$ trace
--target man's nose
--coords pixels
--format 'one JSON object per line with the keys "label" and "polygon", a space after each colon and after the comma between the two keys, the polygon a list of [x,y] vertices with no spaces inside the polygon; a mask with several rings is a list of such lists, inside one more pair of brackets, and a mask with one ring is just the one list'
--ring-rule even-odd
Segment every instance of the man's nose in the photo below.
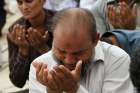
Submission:
{"label": "man's nose", "polygon": [[66,64],[75,64],[77,61],[77,57],[76,56],[71,54],[67,54],[65,57],[65,60]]}

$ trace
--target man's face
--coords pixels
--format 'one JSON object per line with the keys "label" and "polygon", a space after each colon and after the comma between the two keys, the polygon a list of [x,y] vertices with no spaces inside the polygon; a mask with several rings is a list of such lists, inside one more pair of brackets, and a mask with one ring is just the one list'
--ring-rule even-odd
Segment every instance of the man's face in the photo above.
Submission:
{"label": "man's face", "polygon": [[[64,65],[66,67],[71,70],[73,70],[75,68],[76,64],[79,60],[83,60],[81,61],[86,62],[91,58],[92,55],[92,52],[96,44],[92,41],[91,36],[90,36],[88,31],[83,31],[87,29],[84,29],[83,27],[76,29],[80,31],[73,32],[75,31],[75,30],[69,27],[65,26],[58,25],[55,30],[54,34],[52,35],[54,35],[53,46],[53,52],[56,58],[61,61]],[[74,31],[71,31],[72,30]]]}
{"label": "man's face", "polygon": [[43,8],[43,2],[44,4],[43,0],[17,0],[18,6],[21,12],[26,19],[31,19],[37,17],[40,13]]}

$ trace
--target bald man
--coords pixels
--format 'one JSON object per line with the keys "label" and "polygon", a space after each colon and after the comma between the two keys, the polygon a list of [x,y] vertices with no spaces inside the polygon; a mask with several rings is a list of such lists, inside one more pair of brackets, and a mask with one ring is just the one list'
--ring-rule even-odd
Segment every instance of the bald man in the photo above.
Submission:
{"label": "bald man", "polygon": [[128,72],[129,67],[130,59],[127,53],[115,46],[99,41],[99,35],[96,30],[96,25],[95,20],[92,14],[88,11],[84,9],[76,8],[71,8],[60,11],[54,18],[52,28],[53,33],[53,37],[54,37],[51,51],[50,51],[39,57],[33,61],[30,68],[29,79],[29,89],[30,93],[86,93],[133,93],[133,87],[130,80],[129,75],[129,70]]}

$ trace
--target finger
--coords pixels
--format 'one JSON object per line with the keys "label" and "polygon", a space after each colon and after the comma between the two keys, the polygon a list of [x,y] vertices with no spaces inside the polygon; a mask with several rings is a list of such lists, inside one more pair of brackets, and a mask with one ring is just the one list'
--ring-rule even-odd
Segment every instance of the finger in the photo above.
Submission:
{"label": "finger", "polygon": [[136,18],[137,16],[137,4],[134,4],[132,10],[133,17]]}
{"label": "finger", "polygon": [[54,89],[58,90],[60,85],[59,79],[60,78],[56,76],[58,75],[56,75],[54,70],[51,70],[50,73],[52,76],[53,82],[52,82],[54,85]]}
{"label": "finger", "polygon": [[32,62],[33,66],[35,67],[37,75],[39,73],[43,64],[44,63]]}
{"label": "finger", "polygon": [[107,18],[110,22],[110,5],[108,5],[107,8]]}
{"label": "finger", "polygon": [[36,70],[37,76],[39,76],[39,73],[42,67],[43,63],[34,62],[32,63]]}
{"label": "finger", "polygon": [[114,23],[116,28],[121,28],[122,21],[121,16],[122,16],[121,13],[121,8],[122,7],[118,6],[115,11],[115,18]]}
{"label": "finger", "polygon": [[22,41],[25,45],[27,42],[25,35],[25,29],[22,27],[20,27],[19,38],[18,36],[19,41],[23,40]]}
{"label": "finger", "polygon": [[47,79],[48,75],[48,68],[45,68],[43,72],[43,79],[44,83],[43,81],[44,85],[48,86],[48,77]]}
{"label": "finger", "polygon": [[47,87],[53,90],[56,90],[56,83],[55,85],[54,80],[51,73],[53,72],[49,71],[47,79],[48,79],[47,83]]}
{"label": "finger", "polygon": [[40,68],[39,76],[43,77],[41,76],[43,76],[43,72],[46,67],[47,69],[47,65],[42,63],[41,70]]}
{"label": "finger", "polygon": [[27,30],[28,35],[26,36],[29,42],[32,43],[33,42],[32,38],[32,34],[33,28],[31,27],[28,29]]}
{"label": "finger", "polygon": [[108,5],[108,20],[111,21],[112,21],[112,14],[111,16],[112,10],[112,5]]}
{"label": "finger", "polygon": [[32,33],[32,37],[33,43],[39,44],[37,43],[41,42],[39,41],[43,39],[41,39],[42,37],[43,36],[39,33],[40,32],[35,29],[33,29]]}
{"label": "finger", "polygon": [[118,8],[113,6],[112,8],[111,19],[112,17],[111,23],[112,25],[116,25],[116,15],[117,17],[116,10]]}
{"label": "finger", "polygon": [[62,79],[61,76],[63,74],[57,73],[55,70],[54,73],[53,77],[58,86],[59,90],[63,89],[64,82],[65,78],[63,77]]}
{"label": "finger", "polygon": [[57,74],[57,77],[58,75],[60,79],[61,77],[62,81],[65,77],[65,76],[62,69],[61,70],[59,66],[56,66],[53,68]]}
{"label": "finger", "polygon": [[23,37],[26,38],[26,31],[24,27],[22,30]]}
{"label": "finger", "polygon": [[38,78],[39,82],[44,83],[43,78],[43,72],[46,67],[47,69],[47,65],[45,64],[43,64],[38,74]]}
{"label": "finger", "polygon": [[18,36],[19,30],[19,24],[16,24],[14,31],[15,36],[16,40],[18,40],[19,34]]}
{"label": "finger", "polygon": [[22,26],[18,24],[17,27],[17,28],[16,32],[18,41],[19,41],[20,43],[23,38],[23,32],[22,34],[23,27]]}
{"label": "finger", "polygon": [[48,37],[49,35],[47,30],[43,36],[43,38],[46,42],[48,39]]}
{"label": "finger", "polygon": [[39,39],[38,38],[39,33],[37,33],[37,30],[32,28],[29,28],[28,31],[28,35],[29,33],[28,38],[28,39],[31,44],[31,45],[35,46],[33,45],[39,44],[37,43],[41,40]]}
{"label": "finger", "polygon": [[23,27],[20,25],[19,24],[18,31],[17,32],[18,36],[22,37],[23,35],[23,31],[22,33]]}
{"label": "finger", "polygon": [[67,78],[72,78],[72,76],[70,70],[65,67],[62,65],[59,66],[59,67],[64,74],[64,77]]}
{"label": "finger", "polygon": [[17,26],[15,24],[11,33],[13,37],[16,37],[16,32],[15,34],[16,30],[15,32]]}
{"label": "finger", "polygon": [[79,60],[76,65],[75,71],[79,76],[81,74],[82,62],[82,60]]}
{"label": "finger", "polygon": [[122,8],[124,13],[124,16],[129,16],[131,12],[130,13],[131,9],[130,10],[129,5],[124,2],[122,2],[121,5]]}
{"label": "finger", "polygon": [[39,67],[41,63],[37,62],[32,62],[32,64],[37,70],[38,68]]}

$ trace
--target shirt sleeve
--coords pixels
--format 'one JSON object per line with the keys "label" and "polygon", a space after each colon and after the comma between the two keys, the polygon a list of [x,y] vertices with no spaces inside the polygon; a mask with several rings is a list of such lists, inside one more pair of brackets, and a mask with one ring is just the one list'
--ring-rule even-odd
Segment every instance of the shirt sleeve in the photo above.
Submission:
{"label": "shirt sleeve", "polygon": [[81,84],[80,86],[76,93],[89,93]]}
{"label": "shirt sleeve", "polygon": [[[129,56],[125,53],[126,54],[122,55],[120,53],[121,57],[112,59],[110,58],[108,62],[112,63],[110,64],[106,64],[109,66],[106,68],[105,75],[104,84],[102,89],[102,93],[113,93],[111,92],[116,93],[133,93],[133,89],[134,91],[132,83],[130,79],[129,72],[129,66],[130,60]],[[110,62],[111,61],[113,62]]]}
{"label": "shirt sleeve", "polygon": [[36,71],[32,64],[31,65],[29,75],[29,93],[47,93],[46,87],[44,86],[36,80]]}
{"label": "shirt sleeve", "polygon": [[26,81],[28,78],[29,71],[30,67],[30,63],[31,63],[28,57],[25,57],[18,53],[18,48],[15,44],[11,42],[9,38],[7,36],[8,45],[9,59],[9,68],[10,72],[9,76],[12,83],[16,86],[21,88],[22,87],[25,85]]}

